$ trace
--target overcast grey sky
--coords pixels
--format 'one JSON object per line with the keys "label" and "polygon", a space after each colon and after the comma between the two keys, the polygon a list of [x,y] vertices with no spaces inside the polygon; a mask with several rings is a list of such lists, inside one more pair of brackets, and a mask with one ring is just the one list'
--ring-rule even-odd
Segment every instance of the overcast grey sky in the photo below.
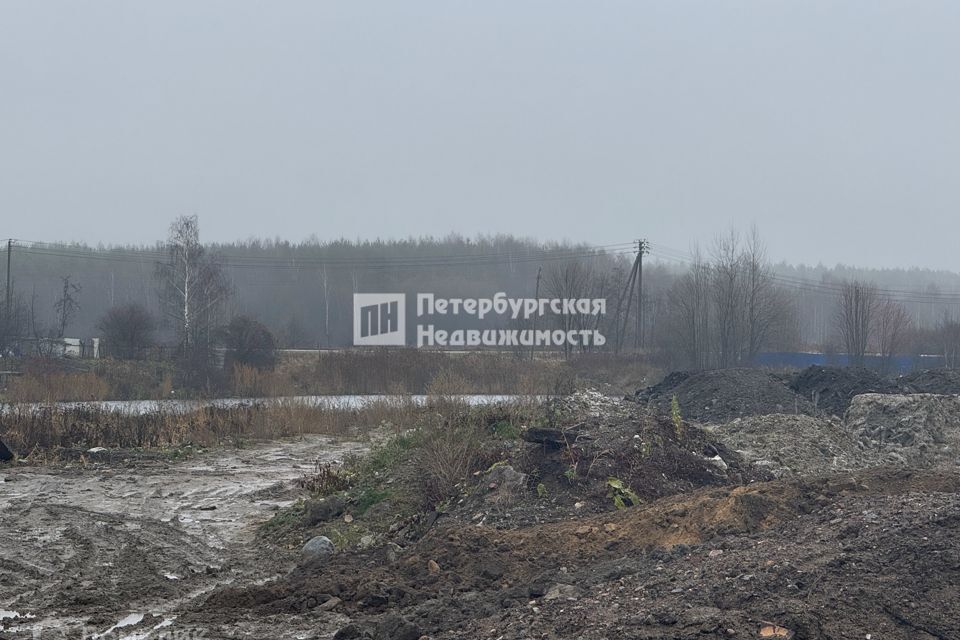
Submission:
{"label": "overcast grey sky", "polygon": [[682,250],[728,226],[757,223],[775,260],[960,269],[960,72],[960,3],[953,1],[592,1],[243,1],[65,2],[0,0],[0,236],[39,240],[151,243],[163,237],[172,217],[196,212],[205,239],[379,237],[503,232],[603,244],[644,237]]}

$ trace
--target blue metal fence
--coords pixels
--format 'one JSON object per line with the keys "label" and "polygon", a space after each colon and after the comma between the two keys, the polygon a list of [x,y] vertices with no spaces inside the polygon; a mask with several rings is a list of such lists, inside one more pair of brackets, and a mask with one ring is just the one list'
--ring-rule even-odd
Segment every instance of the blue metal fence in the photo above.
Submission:
{"label": "blue metal fence", "polygon": [[[828,354],[812,352],[766,352],[758,354],[755,360],[755,365],[777,368],[805,368],[812,365],[829,366],[845,366],[849,364],[849,356],[845,354]],[[944,357],[937,355],[902,355],[891,358],[888,369],[891,373],[907,373],[914,370],[944,367]],[[883,356],[875,355],[865,355],[864,360],[865,366],[872,369],[881,369],[883,364]]]}

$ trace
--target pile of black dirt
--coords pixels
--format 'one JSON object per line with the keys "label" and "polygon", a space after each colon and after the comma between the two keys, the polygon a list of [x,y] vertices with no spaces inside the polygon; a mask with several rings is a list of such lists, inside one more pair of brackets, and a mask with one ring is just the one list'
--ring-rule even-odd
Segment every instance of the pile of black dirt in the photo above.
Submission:
{"label": "pile of black dirt", "polygon": [[818,409],[842,417],[854,396],[866,393],[898,393],[897,384],[882,377],[877,373],[863,367],[828,367],[813,365],[797,373],[789,384],[790,388]]}
{"label": "pile of black dirt", "polygon": [[955,395],[960,394],[960,370],[950,369],[930,369],[913,372],[900,377],[897,381],[900,392],[909,394],[920,393],[925,393],[945,395]]}
{"label": "pile of black dirt", "polygon": [[702,423],[725,423],[740,417],[781,413],[787,414],[798,413],[813,415],[816,411],[812,404],[792,390],[780,376],[758,369],[735,368],[731,369],[670,373],[661,383],[636,392],[635,401],[659,414],[670,415],[672,398],[676,396],[683,418]]}
{"label": "pile of black dirt", "polygon": [[718,438],[695,425],[681,422],[678,427],[668,416],[639,415],[635,404],[623,401],[621,405],[636,412],[625,415],[618,410],[563,426],[532,426],[522,431],[521,440],[503,451],[502,459],[467,484],[462,498],[451,501],[444,514],[445,520],[507,528],[574,519],[589,513],[612,512],[625,505],[649,502],[667,496],[692,492],[702,487],[737,486],[772,479],[770,473],[722,443]]}
{"label": "pile of black dirt", "polygon": [[6,445],[0,439],[0,462],[7,462],[13,459],[14,455]]}

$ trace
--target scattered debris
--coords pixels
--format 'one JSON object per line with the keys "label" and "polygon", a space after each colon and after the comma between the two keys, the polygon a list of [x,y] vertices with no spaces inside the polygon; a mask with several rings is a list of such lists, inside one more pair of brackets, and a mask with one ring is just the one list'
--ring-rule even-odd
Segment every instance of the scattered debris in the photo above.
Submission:
{"label": "scattered debris", "polygon": [[788,640],[794,637],[794,632],[784,627],[768,623],[760,628],[759,634],[761,638],[783,638]]}
{"label": "scattered debris", "polygon": [[925,394],[901,395],[885,394],[864,394],[854,398],[845,416],[846,427],[858,436],[868,449],[887,456],[893,462],[903,462],[916,466],[928,466],[950,458],[955,464],[960,443],[960,396]]}
{"label": "scattered debris", "polygon": [[501,462],[495,464],[485,473],[480,487],[486,501],[501,504],[507,503],[519,497],[525,492],[527,483],[527,475],[517,471],[509,464]]}
{"label": "scattered debris", "polygon": [[582,428],[582,424],[576,427],[560,429],[556,428],[536,427],[529,427],[522,432],[522,438],[527,441],[543,445],[550,448],[558,449],[569,446],[577,441],[581,434]]}
{"label": "scattered debris", "polygon": [[759,467],[767,470],[777,477],[802,476],[864,468],[882,463],[881,457],[867,450],[855,434],[838,420],[832,418],[787,414],[772,414],[739,418],[726,424],[708,428],[710,434]]}

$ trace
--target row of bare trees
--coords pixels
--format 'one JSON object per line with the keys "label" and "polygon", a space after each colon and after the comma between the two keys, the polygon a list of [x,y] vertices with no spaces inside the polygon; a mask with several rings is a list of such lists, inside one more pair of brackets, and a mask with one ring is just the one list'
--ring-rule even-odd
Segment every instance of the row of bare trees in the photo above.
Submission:
{"label": "row of bare trees", "polygon": [[893,356],[902,351],[912,325],[912,319],[903,305],[887,296],[882,295],[874,285],[858,280],[852,280],[841,285],[836,320],[837,329],[851,365],[863,367],[868,351],[880,354],[884,369],[888,369]]}
{"label": "row of bare trees", "polygon": [[733,230],[715,240],[706,258],[700,250],[695,250],[693,263],[687,273],[680,277],[669,291],[663,311],[666,317],[660,325],[667,329],[659,333],[659,345],[669,355],[672,365],[699,369],[744,366],[752,362],[759,352],[777,338],[788,331],[793,315],[790,301],[783,289],[777,286],[766,259],[764,245],[754,228],[745,238]]}
{"label": "row of bare trees", "polygon": [[45,324],[44,317],[50,317],[41,310],[35,291],[30,297],[28,301],[15,291],[11,291],[9,301],[0,308],[0,356],[19,352],[24,345],[29,343],[29,352],[23,355],[47,356],[56,353],[77,313],[80,309],[79,297],[82,287],[74,281],[71,275],[60,277],[62,287],[53,305],[54,320],[52,325]]}

